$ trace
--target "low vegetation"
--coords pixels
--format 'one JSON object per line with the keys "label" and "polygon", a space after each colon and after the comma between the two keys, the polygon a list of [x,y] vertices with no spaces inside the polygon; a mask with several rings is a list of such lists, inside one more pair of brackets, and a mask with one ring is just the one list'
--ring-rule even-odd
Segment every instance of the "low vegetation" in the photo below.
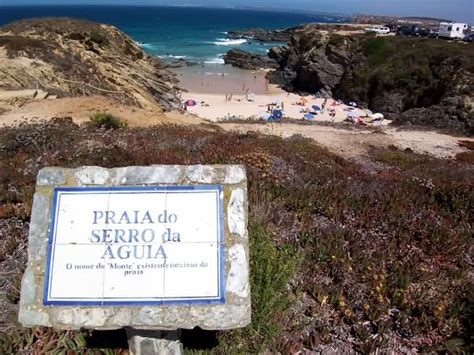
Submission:
{"label": "low vegetation", "polygon": [[377,37],[373,35],[365,35],[354,40],[357,51],[365,57],[364,61],[354,64],[342,80],[335,94],[341,97],[363,103],[376,110],[390,113],[393,120],[398,124],[411,123],[461,132],[472,135],[473,131],[474,113],[468,102],[474,73],[474,52],[470,44],[452,43],[442,40],[425,38],[387,37]]}
{"label": "low vegetation", "polygon": [[37,171],[44,166],[78,167],[83,165],[114,166],[164,164],[246,164],[249,181],[249,229],[251,248],[252,323],[248,328],[204,334],[201,339],[212,339],[199,346],[183,341],[188,353],[253,353],[264,350],[294,353],[301,351],[359,352],[392,351],[473,353],[473,273],[472,215],[474,183],[472,162],[440,160],[394,149],[374,149],[369,156],[369,164],[349,162],[300,137],[284,139],[253,134],[226,133],[212,126],[201,128],[166,126],[138,129],[103,130],[90,125],[79,127],[66,119],[47,123],[0,129],[0,265],[2,272],[0,288],[0,353],[35,352],[124,354],[126,345],[93,345],[94,334],[90,332],[59,332],[41,328],[26,331],[16,321],[21,276],[25,266],[28,225]]}
{"label": "low vegetation", "polygon": [[115,129],[123,128],[127,127],[127,122],[109,113],[105,112],[98,112],[90,116],[90,123],[96,128]]}
{"label": "low vegetation", "polygon": [[0,36],[0,47],[4,47],[8,53],[17,53],[21,51],[29,51],[33,49],[43,49],[46,47],[44,41],[37,39],[30,38],[21,36]]}

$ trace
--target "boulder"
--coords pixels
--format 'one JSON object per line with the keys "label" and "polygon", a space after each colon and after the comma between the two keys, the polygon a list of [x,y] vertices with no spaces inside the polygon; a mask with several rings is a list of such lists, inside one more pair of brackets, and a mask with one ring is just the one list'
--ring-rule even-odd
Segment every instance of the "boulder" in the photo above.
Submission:
{"label": "boulder", "polygon": [[241,69],[256,70],[264,68],[277,68],[277,62],[267,56],[252,53],[238,49],[230,49],[223,57],[225,64],[230,64]]}

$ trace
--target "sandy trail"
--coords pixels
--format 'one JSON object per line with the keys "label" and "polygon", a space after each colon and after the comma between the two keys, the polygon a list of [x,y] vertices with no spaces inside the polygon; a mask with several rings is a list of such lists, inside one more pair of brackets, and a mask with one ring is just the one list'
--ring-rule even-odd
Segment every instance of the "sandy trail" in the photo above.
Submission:
{"label": "sandy trail", "polygon": [[108,112],[118,117],[127,121],[130,127],[151,126],[157,124],[171,123],[178,124],[193,124],[203,122],[198,118],[176,113],[165,113],[161,111],[151,111],[131,106],[123,105],[105,97],[96,96],[90,97],[64,98],[53,100],[32,100],[25,103],[20,107],[17,107],[0,114],[0,125],[9,126],[15,125],[25,122],[30,122],[38,120],[48,120],[54,117],[72,117],[74,121],[79,124],[89,121],[90,116],[94,113],[99,112]]}
{"label": "sandy trail", "polygon": [[474,142],[474,139],[452,136],[430,131],[409,131],[390,127],[385,127],[380,131],[360,130],[319,125],[315,124],[308,125],[271,123],[269,124],[256,124],[224,123],[219,126],[228,131],[248,132],[251,131],[269,135],[275,135],[283,138],[287,138],[293,135],[301,135],[305,137],[313,139],[316,143],[321,145],[333,152],[347,158],[357,158],[366,155],[371,147],[387,147],[392,145],[402,149],[410,148],[415,152],[422,154],[426,154],[442,158],[451,158],[458,153],[465,152],[466,149],[458,145],[459,140],[465,140]]}
{"label": "sandy trail", "polygon": [[[246,132],[251,131],[286,138],[296,134],[312,139],[318,144],[337,154],[349,158],[359,158],[365,156],[372,147],[385,147],[393,145],[403,149],[409,148],[418,153],[427,154],[442,158],[451,158],[456,154],[468,150],[458,145],[459,140],[474,141],[472,138],[457,137],[430,131],[410,130],[399,129],[388,126],[381,126],[378,130],[360,129],[352,127],[319,125],[317,121],[305,124],[291,123],[217,123],[213,123],[228,131]],[[130,127],[144,127],[169,123],[187,125],[197,125],[207,121],[200,118],[191,113],[183,114],[172,112],[151,111],[124,105],[100,96],[94,97],[65,98],[53,100],[30,100],[0,115],[0,126],[14,126],[24,122],[32,122],[38,120],[46,120],[56,117],[72,117],[75,122],[79,124],[88,121],[91,114],[100,111],[109,112],[127,121]]]}

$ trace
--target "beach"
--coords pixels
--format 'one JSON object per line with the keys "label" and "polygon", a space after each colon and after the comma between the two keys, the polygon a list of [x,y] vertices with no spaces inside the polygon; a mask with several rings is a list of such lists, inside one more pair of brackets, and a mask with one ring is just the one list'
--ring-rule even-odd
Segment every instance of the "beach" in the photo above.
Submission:
{"label": "beach", "polygon": [[276,85],[270,84],[266,78],[267,70],[260,70],[254,71],[238,69],[227,65],[217,64],[213,65],[202,65],[173,69],[180,81],[179,85],[185,90],[181,97],[183,102],[195,101],[197,105],[185,107],[188,112],[201,118],[216,122],[232,120],[268,120],[271,113],[279,110],[284,118],[296,120],[309,120],[315,122],[331,122],[338,123],[343,122],[350,118],[361,118],[358,124],[387,125],[391,121],[378,119],[374,123],[369,111],[330,99],[326,100],[312,95],[301,95],[287,92]]}

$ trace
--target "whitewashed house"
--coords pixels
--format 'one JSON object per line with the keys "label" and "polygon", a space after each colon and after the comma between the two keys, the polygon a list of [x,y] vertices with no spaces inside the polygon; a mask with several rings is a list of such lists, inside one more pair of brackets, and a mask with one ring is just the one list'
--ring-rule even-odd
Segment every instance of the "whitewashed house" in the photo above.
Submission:
{"label": "whitewashed house", "polygon": [[443,38],[458,39],[463,39],[466,31],[468,30],[468,25],[464,23],[453,23],[441,22],[439,28],[438,36]]}

